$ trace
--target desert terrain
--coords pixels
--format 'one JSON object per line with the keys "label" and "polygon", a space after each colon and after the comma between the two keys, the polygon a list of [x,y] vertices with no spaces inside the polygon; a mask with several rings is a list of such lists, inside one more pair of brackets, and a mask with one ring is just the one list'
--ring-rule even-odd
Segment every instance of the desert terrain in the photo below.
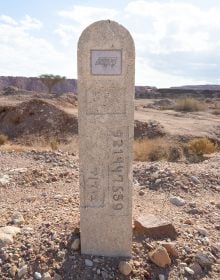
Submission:
{"label": "desert terrain", "polygon": [[[140,154],[139,142],[151,140],[169,143],[169,151],[175,150],[175,156],[141,160],[134,154],[133,215],[133,234],[132,259],[100,257],[80,254],[79,202],[79,186],[77,96],[72,93],[54,94],[26,90],[13,87],[8,87],[0,91],[0,134],[5,136],[0,146],[0,280],[17,279],[52,279],[56,280],[81,279],[139,279],[165,280],[220,279],[220,154],[219,150],[220,138],[220,99],[215,97],[210,98],[202,97],[198,99],[205,107],[200,110],[191,112],[175,110],[176,97],[153,98],[135,99],[135,140]],[[200,155],[189,154],[185,149],[189,142],[195,139],[205,137],[216,147],[211,153]],[[174,149],[172,145],[179,148]]]}

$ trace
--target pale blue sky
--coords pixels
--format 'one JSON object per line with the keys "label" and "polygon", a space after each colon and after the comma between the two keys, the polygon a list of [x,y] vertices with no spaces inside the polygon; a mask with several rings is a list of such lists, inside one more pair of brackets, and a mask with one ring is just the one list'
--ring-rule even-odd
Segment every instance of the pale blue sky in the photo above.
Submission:
{"label": "pale blue sky", "polygon": [[140,0],[136,1],[128,0],[123,1],[117,0],[106,1],[94,0],[83,1],[67,0],[63,1],[59,0],[0,0],[0,75],[27,76],[37,76],[43,73],[48,73],[64,75],[70,78],[76,78],[76,48],[79,35],[86,26],[95,21],[102,19],[111,19],[119,22],[129,29],[134,39],[136,47],[136,84],[163,87],[188,84],[220,83],[220,0],[174,0]]}

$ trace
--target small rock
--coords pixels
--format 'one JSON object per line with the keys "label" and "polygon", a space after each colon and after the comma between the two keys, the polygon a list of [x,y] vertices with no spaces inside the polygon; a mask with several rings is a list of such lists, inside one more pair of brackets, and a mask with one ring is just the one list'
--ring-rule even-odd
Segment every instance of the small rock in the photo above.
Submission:
{"label": "small rock", "polygon": [[198,275],[202,273],[202,269],[200,265],[199,264],[195,262],[196,263],[194,263],[190,265],[190,269],[192,269],[193,270],[195,275]]}
{"label": "small rock", "polygon": [[199,179],[195,176],[191,176],[191,180],[196,184],[199,184],[200,183]]}
{"label": "small rock", "polygon": [[198,230],[199,234],[203,236],[207,236],[208,235],[208,231],[207,230],[203,228],[199,228]]}
{"label": "small rock", "polygon": [[165,238],[167,237],[172,239],[176,239],[177,235],[177,232],[175,228],[171,222],[165,218],[160,217],[152,214],[147,214],[145,215],[140,215],[134,222],[135,230],[137,233],[144,234],[149,237],[156,238]]}
{"label": "small rock", "polygon": [[163,247],[161,246],[159,247],[153,251],[149,252],[149,254],[148,254],[151,261],[160,267],[165,268],[165,267],[170,265],[171,264],[171,260],[166,249]]}
{"label": "small rock", "polygon": [[41,280],[42,278],[42,277],[41,273],[37,272],[34,273],[34,278],[37,280]]}
{"label": "small rock", "polygon": [[193,201],[189,203],[189,206],[192,208],[196,208],[196,202]]}
{"label": "small rock", "polygon": [[12,224],[18,225],[23,224],[25,220],[24,219],[23,215],[19,212],[17,212],[12,216],[11,220]]}
{"label": "small rock", "polygon": [[185,267],[185,270],[188,274],[193,275],[194,275],[194,271],[190,268],[189,267]]}
{"label": "small rock", "polygon": [[62,280],[62,277],[58,274],[56,272],[53,278],[53,280]]}
{"label": "small rock", "polygon": [[132,269],[131,265],[127,262],[125,261],[120,261],[119,266],[120,267],[118,267],[121,274],[127,276],[131,273]]}
{"label": "small rock", "polygon": [[4,187],[5,186],[10,182],[10,177],[7,175],[2,175],[4,176],[0,177],[0,186]]}
{"label": "small rock", "polygon": [[167,250],[168,254],[172,257],[178,257],[178,252],[176,248],[176,244],[173,242],[162,242],[161,245]]}
{"label": "small rock", "polygon": [[195,257],[196,261],[198,262],[201,267],[206,268],[204,267],[209,267],[213,264],[213,260],[206,254],[203,252],[198,252]]}
{"label": "small rock", "polygon": [[13,226],[4,226],[6,227],[1,227],[0,230],[0,246],[5,246],[7,244],[13,243],[13,237],[17,234],[21,232],[21,229],[17,227]]}
{"label": "small rock", "polygon": [[211,250],[212,254],[213,254],[218,258],[220,259],[220,243],[218,243],[216,244],[211,246]]}
{"label": "small rock", "polygon": [[139,194],[141,196],[145,195],[145,193],[142,189],[141,191],[140,189]]}
{"label": "small rock", "polygon": [[188,208],[187,213],[194,215],[202,213],[204,211],[199,210],[201,209],[195,208],[191,208],[193,209],[189,209]]}
{"label": "small rock", "polygon": [[89,267],[92,267],[93,266],[93,262],[91,260],[87,259],[85,259],[85,265]]}
{"label": "small rock", "polygon": [[17,271],[17,267],[14,265],[12,265],[9,270],[9,274],[13,277],[15,277]]}
{"label": "small rock", "polygon": [[161,274],[159,274],[158,279],[161,280],[165,280],[165,275]]}
{"label": "small rock", "polygon": [[18,268],[18,272],[17,273],[19,278],[21,278],[28,272],[28,268],[27,265],[25,265],[19,269]]}
{"label": "small rock", "polygon": [[78,251],[80,248],[80,238],[76,238],[73,242],[71,246],[71,249],[75,250],[73,251]]}
{"label": "small rock", "polygon": [[103,280],[108,279],[109,276],[107,272],[105,271],[101,271],[102,278]]}
{"label": "small rock", "polygon": [[184,224],[193,225],[193,221],[189,219],[186,219],[184,222]]}
{"label": "small rock", "polygon": [[52,280],[52,278],[49,272],[47,272],[43,274],[43,280]]}
{"label": "small rock", "polygon": [[185,200],[179,197],[174,196],[170,198],[170,202],[175,205],[179,207],[180,206],[182,206],[186,204]]}

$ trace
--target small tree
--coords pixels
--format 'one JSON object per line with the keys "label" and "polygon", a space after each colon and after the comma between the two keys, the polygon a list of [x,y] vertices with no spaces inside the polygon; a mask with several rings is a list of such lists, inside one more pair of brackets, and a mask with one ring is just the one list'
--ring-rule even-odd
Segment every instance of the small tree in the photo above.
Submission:
{"label": "small tree", "polygon": [[39,77],[42,83],[48,88],[48,92],[51,93],[52,93],[52,88],[57,84],[65,80],[66,78],[63,76],[48,74],[42,74],[44,75],[40,75]]}

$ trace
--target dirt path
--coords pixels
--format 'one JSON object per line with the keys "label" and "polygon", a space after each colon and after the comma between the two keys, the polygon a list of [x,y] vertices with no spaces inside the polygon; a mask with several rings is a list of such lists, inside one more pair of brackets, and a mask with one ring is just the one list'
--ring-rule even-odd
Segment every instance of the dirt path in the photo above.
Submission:
{"label": "dirt path", "polygon": [[220,117],[214,115],[209,112],[187,113],[178,113],[174,111],[170,110],[162,110],[148,109],[140,110],[140,109],[135,111],[135,119],[144,122],[151,120],[155,120],[161,123],[165,127],[166,131],[173,135],[190,135],[198,137],[202,136],[201,137],[213,135],[218,128],[220,134]]}

